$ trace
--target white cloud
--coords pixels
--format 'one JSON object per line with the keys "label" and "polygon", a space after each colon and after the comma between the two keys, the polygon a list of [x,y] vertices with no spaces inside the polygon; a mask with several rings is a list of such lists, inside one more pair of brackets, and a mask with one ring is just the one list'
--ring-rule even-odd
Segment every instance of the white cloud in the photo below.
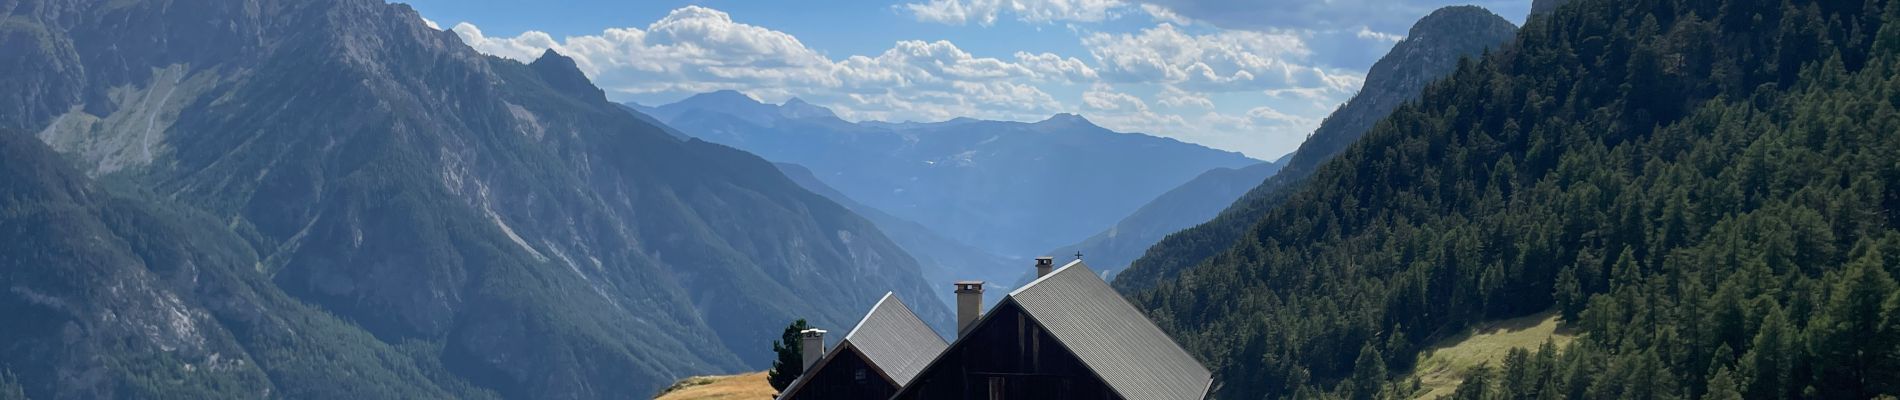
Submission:
{"label": "white cloud", "polygon": [[737,89],[780,98],[800,95],[813,100],[833,99],[842,115],[881,116],[939,116],[950,110],[974,117],[1022,116],[1025,112],[1053,112],[1060,107],[1049,94],[1024,82],[1081,82],[1094,80],[1098,74],[1082,60],[1048,53],[1017,52],[1010,60],[976,56],[947,41],[901,41],[876,56],[853,55],[836,61],[804,45],[791,34],[734,21],[725,11],[688,5],[643,28],[610,28],[597,35],[572,36],[558,41],[544,32],[530,31],[512,38],[486,36],[477,26],[463,22],[452,29],[468,44],[481,52],[528,62],[549,48],[575,59],[577,64],[597,85],[613,93],[625,95],[694,93],[720,89]]}
{"label": "white cloud", "polygon": [[1108,85],[1099,83],[1094,85],[1082,95],[1083,103],[1087,108],[1098,111],[1124,111],[1141,113],[1149,111],[1147,104],[1139,98],[1125,93],[1118,92]]}
{"label": "white cloud", "polygon": [[1152,17],[1156,22],[1164,22],[1182,26],[1192,25],[1194,21],[1177,13],[1165,6],[1144,3],[1139,6],[1141,10]]}
{"label": "white cloud", "polygon": [[431,29],[439,30],[443,29],[434,21],[427,18],[422,18],[423,23]]}
{"label": "white cloud", "polygon": [[1032,23],[1069,22],[1098,22],[1117,18],[1128,4],[1118,0],[931,0],[923,3],[908,3],[895,6],[898,10],[909,11],[918,21],[955,25],[965,25],[973,22],[985,26],[993,25],[1001,13],[1008,12],[1019,20]]}
{"label": "white cloud", "polygon": [[1207,96],[1182,90],[1173,86],[1165,86],[1157,103],[1167,107],[1178,108],[1194,108],[1211,109],[1215,107],[1214,103]]}
{"label": "white cloud", "polygon": [[1362,26],[1356,34],[1358,38],[1392,43],[1396,43],[1406,38],[1402,35],[1372,31],[1370,27]]}
{"label": "white cloud", "polygon": [[1083,38],[1083,43],[1099,62],[1098,73],[1106,79],[1118,82],[1166,83],[1197,91],[1228,91],[1278,89],[1293,87],[1336,87],[1357,78],[1333,76],[1334,72],[1301,63],[1312,53],[1298,34],[1288,33],[1223,31],[1207,34],[1191,34],[1167,22],[1135,33],[1114,34],[1097,32]]}
{"label": "white cloud", "polygon": [[[1228,31],[1199,25],[1190,26],[1167,23],[1130,33],[1101,33],[1071,26],[1088,55],[1076,57],[1056,53],[1021,51],[1006,55],[976,55],[949,41],[901,40],[879,53],[831,56],[810,47],[791,34],[737,21],[724,11],[687,5],[644,27],[610,28],[596,34],[558,38],[534,30],[510,37],[490,37],[472,23],[459,23],[450,30],[481,52],[527,62],[552,49],[572,58],[583,72],[614,99],[662,102],[709,90],[736,89],[773,103],[795,96],[830,108],[848,120],[937,121],[960,117],[1036,122],[1058,112],[1086,112],[1092,120],[1112,129],[1168,136],[1265,158],[1290,150],[1319,120],[1364,80],[1360,74],[1310,65],[1311,50],[1301,33]],[[1115,12],[1102,1],[1041,2],[976,0],[968,3],[932,2],[975,22],[1002,14],[1047,21],[1095,18],[1089,7],[1111,10],[1100,18],[1111,18]],[[1188,20],[1157,6],[1140,8],[1157,19]],[[990,4],[1000,11],[968,13],[970,6]],[[1071,10],[1066,15],[1047,10]]]}

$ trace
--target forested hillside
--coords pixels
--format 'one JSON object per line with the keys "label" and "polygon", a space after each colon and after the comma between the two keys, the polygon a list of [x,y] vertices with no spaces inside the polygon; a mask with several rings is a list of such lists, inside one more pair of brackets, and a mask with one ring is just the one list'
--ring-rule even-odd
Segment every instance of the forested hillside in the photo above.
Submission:
{"label": "forested hillside", "polygon": [[1283,191],[1301,182],[1403,104],[1417,99],[1428,84],[1454,72],[1461,58],[1477,56],[1511,41],[1517,29],[1510,22],[1478,6],[1452,6],[1436,10],[1415,23],[1404,40],[1398,43],[1369,70],[1362,90],[1327,117],[1299,148],[1284,161],[1281,170],[1248,190],[1236,200],[1226,200],[1229,204],[1211,220],[1202,219],[1190,229],[1169,233],[1158,241],[1142,246],[1128,273],[1118,277],[1114,284],[1123,291],[1146,288],[1210,257],[1234,243],[1262,214],[1285,198]]}
{"label": "forested hillside", "polygon": [[1135,301],[1217,370],[1223,398],[1336,396],[1360,399],[1411,395],[1388,378],[1409,369],[1421,346],[1478,322],[1556,309],[1582,336],[1572,345],[1510,356],[1496,374],[1466,381],[1455,398],[1868,398],[1900,392],[1900,303],[1893,277],[1900,268],[1900,94],[1900,24],[1900,1],[1578,0],[1529,21],[1512,46],[1468,63],[1396,112],[1264,212],[1233,246],[1211,251],[1218,255],[1135,295]]}

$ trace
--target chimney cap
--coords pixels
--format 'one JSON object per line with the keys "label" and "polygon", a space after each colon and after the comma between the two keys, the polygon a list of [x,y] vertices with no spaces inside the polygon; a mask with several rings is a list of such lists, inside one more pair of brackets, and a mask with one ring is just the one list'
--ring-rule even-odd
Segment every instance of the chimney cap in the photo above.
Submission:
{"label": "chimney cap", "polygon": [[958,293],[973,292],[981,293],[983,291],[984,281],[976,280],[964,280],[962,281],[957,281],[955,284]]}
{"label": "chimney cap", "polygon": [[1046,265],[1053,264],[1054,257],[1049,256],[1043,256],[1039,257],[1034,258],[1036,259],[1038,265]]}
{"label": "chimney cap", "polygon": [[812,328],[814,329],[806,329],[800,332],[803,336],[821,336],[827,333],[828,331],[821,329]]}

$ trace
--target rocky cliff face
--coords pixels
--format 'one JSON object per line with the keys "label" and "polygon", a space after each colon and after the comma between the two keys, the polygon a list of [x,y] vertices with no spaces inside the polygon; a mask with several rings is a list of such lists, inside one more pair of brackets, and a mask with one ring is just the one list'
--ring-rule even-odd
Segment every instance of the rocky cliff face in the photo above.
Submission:
{"label": "rocky cliff face", "polygon": [[1503,45],[1513,38],[1516,26],[1479,6],[1454,6],[1440,9],[1416,22],[1407,37],[1373,65],[1360,92],[1326,119],[1276,174],[1248,192],[1213,220],[1170,236],[1157,244],[1114,282],[1117,287],[1124,290],[1146,287],[1212,255],[1211,251],[1225,248],[1264,210],[1273,206],[1280,190],[1311,175],[1316,168],[1343,150],[1404,102],[1415,100],[1430,83],[1453,72],[1462,58],[1478,56],[1488,49]]}
{"label": "rocky cliff face", "polygon": [[[791,318],[808,317],[820,326],[845,327],[886,290],[897,290],[926,318],[948,319],[926,286],[914,261],[863,219],[789,181],[768,162],[729,147],[680,139],[610,103],[564,57],[550,53],[530,65],[476,54],[450,33],[428,28],[408,7],[369,0],[112,2],[14,1],[0,43],[27,50],[0,55],[0,88],[17,89],[0,94],[0,126],[22,128],[79,164],[77,171],[110,185],[168,200],[159,209],[202,214],[238,252],[256,259],[231,271],[233,279],[258,279],[257,291],[283,293],[283,307],[305,307],[341,318],[325,328],[364,333],[361,341],[334,345],[340,349],[400,349],[406,378],[389,380],[427,398],[452,388],[507,397],[599,398],[651,392],[678,376],[765,367],[768,343]],[[291,367],[259,361],[258,389],[292,394],[323,390],[357,367],[346,363]],[[310,352],[258,332],[256,340],[218,351],[222,359]],[[22,382],[34,397],[81,397],[112,379],[67,386],[33,378]],[[90,303],[63,290],[29,286],[5,295]],[[27,229],[53,229],[44,224],[12,220]],[[57,269],[65,264],[50,261],[34,267]],[[250,310],[266,318],[280,309]],[[114,336],[115,328],[85,331]]]}

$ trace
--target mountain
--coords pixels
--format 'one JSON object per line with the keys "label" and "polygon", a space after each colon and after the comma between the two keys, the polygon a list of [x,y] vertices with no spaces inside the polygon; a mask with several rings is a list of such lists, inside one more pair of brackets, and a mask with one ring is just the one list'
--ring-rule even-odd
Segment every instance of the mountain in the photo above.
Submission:
{"label": "mountain", "polygon": [[996,254],[1027,258],[1045,250],[1081,240],[1112,225],[1158,195],[1214,168],[1239,168],[1259,162],[1241,155],[1147,135],[1112,132],[1076,115],[1062,114],[1034,123],[958,119],[936,123],[852,123],[834,117],[830,111],[797,100],[781,105],[765,104],[738,92],[724,91],[696,95],[678,102],[653,108],[652,115],[694,137],[750,151],[770,160],[809,167],[819,179],[859,202],[930,228],[943,236]]}
{"label": "mountain", "polygon": [[[857,202],[821,181],[807,168],[793,164],[779,163],[778,167],[789,178],[808,190],[832,200],[872,222],[893,241],[909,252],[917,259],[926,281],[945,287],[956,281],[986,276],[1007,276],[1012,273],[1032,271],[1031,263],[1014,261],[1010,259],[943,236],[922,225],[896,217],[875,208]],[[997,281],[989,285],[984,296],[987,304],[998,301],[1012,289],[1012,283]],[[955,338],[954,324],[948,320],[928,321],[942,335]],[[954,307],[954,290],[936,290],[937,299],[947,306]]]}
{"label": "mountain", "polygon": [[1279,171],[1290,155],[1277,160],[1238,168],[1219,168],[1205,172],[1184,184],[1160,195],[1108,229],[1077,243],[1045,253],[1057,255],[1083,254],[1091,265],[1100,265],[1099,271],[1112,277],[1148,249],[1167,235],[1209,220],[1228,207],[1242,195]]}
{"label": "mountain", "polygon": [[32,136],[0,128],[0,233],[0,246],[8,256],[0,273],[8,294],[0,297],[0,314],[11,328],[0,334],[0,368],[17,377],[19,394],[43,398],[138,398],[345,397],[432,397],[491,398],[495,395],[448,373],[440,362],[428,356],[442,348],[424,343],[387,344],[344,320],[291,298],[254,269],[260,259],[240,238],[212,216],[131,193],[109,190],[93,182]]}
{"label": "mountain", "polygon": [[1569,0],[1533,0],[1530,13],[1532,17],[1548,14],[1560,7],[1569,2]]}
{"label": "mountain", "polygon": [[1708,0],[1579,0],[1529,22],[1509,47],[1465,62],[1294,186],[1213,257],[1135,294],[1132,300],[1219,372],[1222,399],[1326,395],[1354,399],[1412,396],[1413,383],[1388,381],[1393,372],[1409,371],[1428,344],[1454,339],[1475,324],[1555,311],[1577,337],[1569,346],[1509,349],[1498,365],[1475,366],[1453,398],[1875,398],[1900,395],[1900,323],[1900,189],[1900,79],[1900,0],[1795,1],[1779,4]]}
{"label": "mountain", "polygon": [[1315,131],[1281,166],[1281,170],[1243,195],[1212,219],[1166,236],[1133,261],[1127,274],[1119,275],[1113,284],[1124,292],[1150,287],[1156,283],[1209,258],[1235,240],[1267,209],[1277,204],[1285,189],[1305,179],[1403,104],[1416,100],[1430,83],[1453,72],[1462,58],[1477,56],[1510,42],[1517,28],[1508,21],[1477,6],[1453,6],[1439,9],[1416,22],[1404,40],[1398,43],[1369,70],[1361,91],[1324,120]]}
{"label": "mountain", "polygon": [[[789,180],[770,163],[738,149],[680,138],[607,100],[568,59],[551,51],[529,64],[478,54],[451,33],[427,27],[412,8],[369,0],[306,2],[179,0],[165,3],[31,0],[11,3],[0,41],[0,124],[37,138],[78,165],[60,179],[86,178],[116,191],[157,199],[148,214],[185,216],[179,228],[116,228],[140,213],[71,214],[58,221],[20,213],[0,216],[38,261],[5,263],[6,275],[49,274],[51,279],[9,280],[0,325],[59,329],[6,335],[0,350],[49,352],[4,359],[30,397],[144,397],[136,386],[177,384],[180,372],[230,373],[227,378],[183,382],[248,393],[279,393],[294,397],[438,398],[488,394],[509,398],[613,398],[650,393],[681,376],[764,368],[772,357],[768,345],[788,320],[803,317],[822,327],[846,327],[886,290],[897,290],[928,320],[949,320],[947,308],[923,299],[942,289],[924,282],[918,264],[869,221]],[[263,307],[227,299],[222,291],[255,291]]]}

